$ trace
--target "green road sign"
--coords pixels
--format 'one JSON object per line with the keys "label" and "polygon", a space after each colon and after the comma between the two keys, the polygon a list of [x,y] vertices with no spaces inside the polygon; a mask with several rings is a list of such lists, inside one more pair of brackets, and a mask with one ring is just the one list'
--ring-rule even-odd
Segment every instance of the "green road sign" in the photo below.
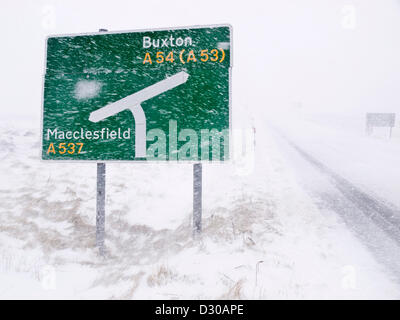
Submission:
{"label": "green road sign", "polygon": [[226,25],[126,32],[113,32],[59,36],[52,36],[47,39],[47,54],[44,87],[42,133],[42,160],[81,160],[104,161],[110,160],[137,161],[223,161],[229,159],[230,116],[231,40],[231,27]]}

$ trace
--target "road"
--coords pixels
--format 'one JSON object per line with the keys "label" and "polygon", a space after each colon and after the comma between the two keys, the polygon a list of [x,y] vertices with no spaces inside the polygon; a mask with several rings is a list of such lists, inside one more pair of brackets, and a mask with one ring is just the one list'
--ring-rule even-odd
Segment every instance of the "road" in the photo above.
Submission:
{"label": "road", "polygon": [[351,231],[355,234],[370,251],[378,262],[384,265],[400,284],[400,210],[391,204],[373,195],[368,194],[356,185],[340,176],[278,130],[274,129],[271,134],[276,139],[281,150],[290,165],[294,170],[300,184],[312,198],[322,214],[337,214]]}

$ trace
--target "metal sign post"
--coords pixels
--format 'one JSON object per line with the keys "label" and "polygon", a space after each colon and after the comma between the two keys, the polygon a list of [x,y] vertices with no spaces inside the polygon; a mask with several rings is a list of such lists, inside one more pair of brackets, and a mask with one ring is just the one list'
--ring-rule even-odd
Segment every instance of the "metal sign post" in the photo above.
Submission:
{"label": "metal sign post", "polygon": [[196,238],[201,233],[202,227],[202,163],[197,163],[193,165],[193,236]]}
{"label": "metal sign post", "polygon": [[105,163],[97,163],[97,188],[96,211],[96,245],[99,249],[100,254],[103,255],[105,254],[105,248],[104,244],[105,236],[105,185],[106,171],[106,167]]}

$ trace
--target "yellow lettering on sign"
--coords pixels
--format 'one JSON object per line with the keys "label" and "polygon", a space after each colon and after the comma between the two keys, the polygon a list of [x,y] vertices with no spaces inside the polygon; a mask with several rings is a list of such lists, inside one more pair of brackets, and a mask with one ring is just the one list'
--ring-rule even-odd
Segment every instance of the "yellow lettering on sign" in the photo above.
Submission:
{"label": "yellow lettering on sign", "polygon": [[167,55],[165,60],[170,62],[172,63],[174,62],[173,51],[172,51]]}
{"label": "yellow lettering on sign", "polygon": [[144,59],[143,64],[148,63],[152,64],[152,60],[149,52],[147,52]]}
{"label": "yellow lettering on sign", "polygon": [[211,50],[211,54],[214,56],[209,59],[212,59],[210,60],[214,62],[218,61],[219,57],[218,56],[218,50],[215,49]]}
{"label": "yellow lettering on sign", "polygon": [[65,154],[66,150],[67,152],[66,146],[65,148],[66,143],[60,143],[58,147],[59,149],[59,153],[61,154]]}
{"label": "yellow lettering on sign", "polygon": [[83,146],[83,143],[75,143],[80,146],[79,149],[78,154],[80,154],[82,150]]}
{"label": "yellow lettering on sign", "polygon": [[50,143],[49,148],[48,146],[47,154],[57,154],[57,153],[62,155],[67,154],[73,155],[74,154],[80,154],[82,151],[84,143],[60,143],[57,147],[57,151],[54,143]]}
{"label": "yellow lettering on sign", "polygon": [[159,52],[156,53],[156,61],[157,63],[161,63],[164,62],[164,52],[159,51]]}
{"label": "yellow lettering on sign", "polygon": [[208,50],[206,49],[202,50],[201,50],[200,54],[201,58],[199,59],[203,62],[205,62],[209,59]]}
{"label": "yellow lettering on sign", "polygon": [[52,142],[49,146],[47,153],[47,154],[51,153],[55,154],[56,153],[55,150],[54,145]]}
{"label": "yellow lettering on sign", "polygon": [[187,62],[191,62],[190,61],[196,62],[197,60],[194,54],[193,50],[190,50],[188,55]]}

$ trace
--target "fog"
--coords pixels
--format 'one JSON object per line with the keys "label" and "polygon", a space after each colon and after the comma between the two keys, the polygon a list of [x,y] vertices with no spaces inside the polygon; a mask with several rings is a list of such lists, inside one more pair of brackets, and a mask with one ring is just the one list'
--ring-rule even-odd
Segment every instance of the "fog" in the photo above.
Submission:
{"label": "fog", "polygon": [[222,1],[112,1],[48,1],[8,1],[2,1],[0,15],[0,26],[3,31],[0,64],[2,72],[0,78],[0,98],[3,103],[1,110],[2,115],[22,115],[33,117],[39,122],[44,66],[44,45],[46,35],[92,32],[102,28],[113,30],[125,30],[206,24],[231,23],[234,31],[234,57],[233,80],[234,104],[240,104],[253,111],[262,105],[261,112],[270,112],[274,109],[299,104],[304,108],[321,112],[349,113],[367,110],[398,111],[400,107],[399,94],[400,80],[400,4],[396,1],[310,1],[248,1],[244,2]]}

